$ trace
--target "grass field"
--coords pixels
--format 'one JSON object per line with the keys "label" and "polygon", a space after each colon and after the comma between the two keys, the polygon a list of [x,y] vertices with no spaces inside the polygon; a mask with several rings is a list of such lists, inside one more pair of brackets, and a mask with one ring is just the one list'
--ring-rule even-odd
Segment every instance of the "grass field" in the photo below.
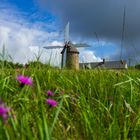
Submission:
{"label": "grass field", "polygon": [[[140,140],[140,72],[135,70],[128,71],[106,70],[86,70],[76,71],[68,70],[40,69],[30,69],[12,70],[6,69],[0,70],[0,97],[3,101],[5,107],[10,107],[6,123],[3,118],[0,112],[0,139],[5,140],[5,139],[12,140],[39,140],[109,140]],[[32,77],[33,81],[33,86],[25,85],[22,88],[16,78],[16,76],[20,74]],[[55,99],[59,104],[56,106],[52,106],[46,103],[47,98]],[[54,96],[49,96],[47,92],[50,89],[54,94]]]}

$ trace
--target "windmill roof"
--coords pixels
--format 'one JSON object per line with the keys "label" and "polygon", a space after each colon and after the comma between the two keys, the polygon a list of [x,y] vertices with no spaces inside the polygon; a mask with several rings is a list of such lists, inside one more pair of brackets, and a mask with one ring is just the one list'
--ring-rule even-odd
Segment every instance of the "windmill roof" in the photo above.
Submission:
{"label": "windmill roof", "polygon": [[73,44],[69,44],[68,51],[68,52],[79,53],[77,49]]}
{"label": "windmill roof", "polygon": [[70,47],[70,51],[78,52],[77,48],[74,47],[74,45]]}

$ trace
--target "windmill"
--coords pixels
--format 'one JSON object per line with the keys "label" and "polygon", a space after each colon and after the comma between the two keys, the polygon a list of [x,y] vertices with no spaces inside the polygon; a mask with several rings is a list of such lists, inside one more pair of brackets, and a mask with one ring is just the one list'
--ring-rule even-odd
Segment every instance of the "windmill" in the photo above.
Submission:
{"label": "windmill", "polygon": [[84,43],[74,44],[69,40],[69,22],[68,22],[64,30],[64,46],[46,46],[43,48],[48,49],[52,49],[63,48],[61,52],[62,56],[61,61],[61,68],[67,67],[68,68],[72,68],[79,69],[79,61],[78,56],[79,52],[78,52],[77,48],[85,47],[89,47],[89,45]]}

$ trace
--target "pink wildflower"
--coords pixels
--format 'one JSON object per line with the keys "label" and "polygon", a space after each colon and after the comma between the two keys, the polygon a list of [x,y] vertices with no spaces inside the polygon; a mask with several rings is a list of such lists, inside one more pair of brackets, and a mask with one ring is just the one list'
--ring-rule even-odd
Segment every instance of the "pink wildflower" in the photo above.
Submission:
{"label": "pink wildflower", "polygon": [[54,96],[54,93],[50,90],[47,91],[47,92],[49,96]]}
{"label": "pink wildflower", "polygon": [[16,79],[21,83],[19,84],[26,85],[24,84],[32,86],[33,82],[31,77],[26,76],[22,75],[18,75]]}
{"label": "pink wildflower", "polygon": [[46,103],[52,106],[57,106],[58,102],[52,99],[46,99]]}
{"label": "pink wildflower", "polygon": [[11,109],[7,107],[6,108],[2,102],[0,105],[0,115],[5,123],[6,123],[9,116],[8,113],[10,110]]}

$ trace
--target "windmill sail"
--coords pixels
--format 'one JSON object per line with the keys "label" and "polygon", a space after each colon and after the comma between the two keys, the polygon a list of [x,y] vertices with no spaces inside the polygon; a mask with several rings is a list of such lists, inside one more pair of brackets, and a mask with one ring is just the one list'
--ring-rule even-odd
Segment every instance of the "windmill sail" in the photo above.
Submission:
{"label": "windmill sail", "polygon": [[85,43],[80,43],[78,44],[74,44],[73,46],[77,48],[84,48],[82,47],[86,48],[84,47],[89,47],[91,46]]}
{"label": "windmill sail", "polygon": [[64,42],[66,43],[67,42],[68,44],[69,40],[69,21],[65,27],[64,32]]}
{"label": "windmill sail", "polygon": [[63,46],[44,46],[45,49],[56,49],[63,48]]}
{"label": "windmill sail", "polygon": [[66,61],[67,57],[66,59],[67,55],[66,57],[67,48],[69,41],[69,21],[65,27],[64,32],[64,40],[65,44],[64,48],[62,52],[62,65],[61,63],[62,67],[64,67],[66,66]]}

